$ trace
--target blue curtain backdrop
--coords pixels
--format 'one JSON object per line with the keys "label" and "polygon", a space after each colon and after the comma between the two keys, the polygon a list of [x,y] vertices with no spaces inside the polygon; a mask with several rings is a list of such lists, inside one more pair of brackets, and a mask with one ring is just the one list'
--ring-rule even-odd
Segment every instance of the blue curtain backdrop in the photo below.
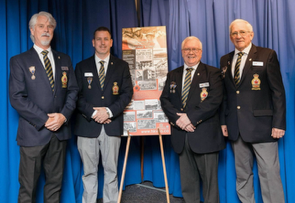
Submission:
{"label": "blue curtain backdrop", "polygon": [[[43,10],[52,13],[57,21],[57,26],[52,44],[52,48],[70,55],[74,66],[82,60],[91,56],[94,52],[91,42],[93,31],[99,26],[105,26],[110,27],[114,41],[112,53],[121,58],[121,28],[126,27],[149,26],[167,26],[167,33],[169,70],[172,70],[183,64],[180,50],[182,40],[189,35],[197,36],[203,42],[203,55],[202,62],[218,67],[220,57],[234,49],[229,39],[228,25],[236,18],[242,18],[247,20],[253,25],[254,33],[254,44],[274,49],[278,54],[287,97],[287,131],[285,137],[279,141],[279,152],[281,167],[281,175],[287,203],[295,203],[295,163],[294,154],[295,148],[294,129],[295,57],[295,26],[294,28],[295,14],[293,10],[295,4],[294,0],[254,0],[250,1],[236,0],[142,0],[140,7],[140,21],[138,23],[134,0],[0,0],[0,88],[0,124],[1,139],[0,146],[0,159],[2,166],[0,170],[0,196],[1,202],[16,203],[19,185],[18,181],[19,149],[15,141],[18,122],[18,113],[10,106],[8,95],[9,60],[13,56],[31,48],[32,43],[29,37],[28,21],[33,14]],[[76,138],[73,134],[73,138],[69,142],[63,184],[62,203],[80,203],[83,190],[81,178],[83,171],[82,164],[76,146]],[[220,153],[219,174],[219,183],[221,203],[238,203],[235,187],[235,175],[233,154],[229,143],[226,149]],[[144,137],[144,180],[152,181],[155,187],[164,187],[164,182],[158,137]],[[177,197],[181,197],[178,156],[172,150],[169,136],[164,136],[164,146],[168,180],[170,193]],[[131,146],[127,166],[125,185],[141,183],[140,164],[140,139],[134,136],[131,140]],[[257,175],[257,167],[255,166],[254,186],[256,202],[262,203],[259,182]],[[123,137],[119,162],[119,172],[121,175],[126,139]],[[44,175],[39,180],[38,203],[43,202],[43,195]],[[100,166],[99,177],[99,197],[102,197],[102,186],[103,172]]]}

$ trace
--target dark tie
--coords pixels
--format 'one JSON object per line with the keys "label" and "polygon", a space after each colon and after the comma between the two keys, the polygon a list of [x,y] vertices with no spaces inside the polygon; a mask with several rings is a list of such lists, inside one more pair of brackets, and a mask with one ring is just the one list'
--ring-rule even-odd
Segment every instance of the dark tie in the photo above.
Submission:
{"label": "dark tie", "polygon": [[243,52],[239,52],[238,55],[238,56],[235,67],[234,76],[235,85],[238,86],[240,83],[241,78],[240,77],[240,66],[242,57],[244,53]]}
{"label": "dark tie", "polygon": [[47,55],[48,53],[48,51],[46,50],[45,50],[40,53],[44,56],[43,57],[45,68],[45,70],[50,82],[50,85],[53,92],[54,90],[54,84],[53,73],[51,64],[49,59]]}
{"label": "dark tie", "polygon": [[106,62],[103,61],[98,62],[102,65],[101,66],[99,72],[99,78],[101,87],[103,90],[105,78],[105,74],[104,63]]}
{"label": "dark tie", "polygon": [[187,71],[185,77],[185,79],[182,92],[182,107],[185,108],[186,106],[186,104],[190,88],[191,84],[191,71],[194,69],[192,68],[187,68],[186,71]]}

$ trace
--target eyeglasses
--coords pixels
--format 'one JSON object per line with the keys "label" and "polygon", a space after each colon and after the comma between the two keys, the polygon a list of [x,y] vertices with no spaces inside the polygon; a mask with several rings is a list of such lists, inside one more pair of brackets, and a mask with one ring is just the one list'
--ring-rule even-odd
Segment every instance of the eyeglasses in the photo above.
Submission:
{"label": "eyeglasses", "polygon": [[239,35],[242,37],[246,36],[247,32],[248,33],[252,31],[246,31],[242,30],[238,32],[235,32],[231,33],[232,38],[233,37],[237,37]]}
{"label": "eyeglasses", "polygon": [[201,49],[191,48],[193,49],[187,48],[183,49],[182,50],[186,53],[190,53],[191,52],[196,53],[200,51],[201,51]]}

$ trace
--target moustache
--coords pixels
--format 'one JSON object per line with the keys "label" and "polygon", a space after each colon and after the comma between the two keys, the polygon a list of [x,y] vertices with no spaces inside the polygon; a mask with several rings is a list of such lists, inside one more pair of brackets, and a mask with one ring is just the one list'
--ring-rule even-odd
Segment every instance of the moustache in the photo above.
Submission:
{"label": "moustache", "polygon": [[40,36],[42,37],[45,36],[50,37],[52,36],[48,33],[44,33]]}

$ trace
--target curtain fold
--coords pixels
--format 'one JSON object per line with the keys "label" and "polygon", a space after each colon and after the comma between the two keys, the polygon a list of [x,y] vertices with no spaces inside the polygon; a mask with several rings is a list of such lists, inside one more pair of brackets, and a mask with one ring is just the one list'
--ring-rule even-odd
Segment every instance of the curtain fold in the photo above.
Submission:
{"label": "curtain fold", "polygon": [[[279,153],[281,168],[281,175],[287,203],[295,203],[295,161],[294,157],[295,151],[295,127],[294,123],[295,115],[295,81],[295,14],[294,10],[295,4],[294,0],[254,0],[250,1],[236,0],[141,0],[140,14],[140,26],[166,26],[167,34],[168,56],[169,70],[173,70],[183,64],[183,60],[181,56],[181,43],[186,36],[196,35],[203,42],[203,55],[202,62],[218,67],[220,57],[234,49],[234,47],[229,39],[229,25],[235,18],[242,18],[248,21],[253,25],[254,33],[253,43],[259,46],[268,47],[276,50],[280,62],[282,75],[287,97],[287,128],[286,135],[279,142]],[[121,59],[122,52],[121,28],[135,27],[139,26],[134,0],[4,0],[0,0],[0,66],[0,110],[0,130],[1,134],[0,153],[2,167],[0,167],[0,198],[2,202],[13,203],[17,202],[18,187],[19,148],[15,142],[18,123],[18,113],[10,106],[8,93],[9,63],[10,58],[31,48],[32,44],[28,27],[28,23],[32,15],[40,11],[47,11],[53,14],[57,21],[57,25],[52,43],[52,47],[57,50],[68,54],[72,59],[73,66],[94,54],[91,40],[95,29],[100,26],[110,27],[114,41],[112,53]],[[68,143],[62,193],[62,203],[81,202],[83,190],[82,178],[83,168],[77,148],[76,138],[74,134]],[[219,175],[220,203],[238,203],[235,187],[235,180],[234,159],[230,144],[227,142],[227,148],[220,153],[219,160]],[[144,180],[153,182],[155,187],[164,187],[164,181],[158,136],[144,137]],[[180,181],[178,155],[174,153],[170,141],[170,136],[163,136],[167,175],[170,193],[177,197],[182,197]],[[124,186],[141,182],[140,159],[141,138],[132,136]],[[257,165],[254,169],[254,183],[256,203],[262,203],[259,181],[257,174]],[[118,173],[120,182],[127,138],[122,138],[119,160]],[[43,202],[44,175],[41,175],[37,195],[37,203]],[[99,198],[102,198],[103,170],[100,163],[99,172]]]}

